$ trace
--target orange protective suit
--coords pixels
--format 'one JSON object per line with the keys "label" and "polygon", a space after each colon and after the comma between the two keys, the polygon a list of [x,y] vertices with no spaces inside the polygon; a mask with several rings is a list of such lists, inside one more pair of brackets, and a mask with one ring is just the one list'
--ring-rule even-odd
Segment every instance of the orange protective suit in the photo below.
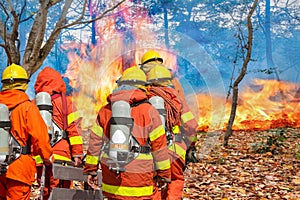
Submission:
{"label": "orange protective suit", "polygon": [[[72,163],[74,160],[74,158],[79,158],[83,157],[83,147],[82,132],[80,123],[82,119],[72,103],[71,98],[66,96],[66,86],[64,82],[60,73],[53,69],[49,67],[45,67],[38,75],[34,87],[36,94],[40,92],[46,92],[50,94],[52,99],[53,111],[52,120],[58,125],[60,129],[65,131],[67,134],[67,138],[61,140],[53,146],[54,159],[56,163]],[[44,193],[44,199],[48,199],[53,187],[57,187],[70,188],[71,182],[66,180],[62,181],[56,180],[53,178],[51,169],[47,170],[45,175],[46,179]],[[36,161],[38,165],[37,169],[38,173],[38,180],[40,179],[42,172],[42,166],[38,157],[36,157]]]}
{"label": "orange protective suit", "polygon": [[42,160],[49,160],[52,154],[52,150],[49,144],[49,138],[47,128],[42,118],[36,105],[29,100],[29,98],[25,92],[18,90],[6,90],[1,92],[0,93],[0,103],[6,104],[11,111],[10,119],[12,124],[11,133],[21,146],[31,146],[31,153],[27,154],[23,154],[9,165],[7,172],[0,176],[0,199],[10,199],[14,200],[18,199],[30,199],[30,188],[35,179],[36,168],[35,161],[32,156],[32,154],[36,155],[40,155]]}
{"label": "orange protective suit", "polygon": [[[179,200],[182,198],[182,194],[184,186],[184,180],[183,169],[185,165],[185,156],[187,149],[190,145],[194,145],[196,139],[197,127],[197,123],[187,104],[181,100],[177,91],[172,87],[166,87],[152,86],[148,88],[149,99],[150,98],[155,95],[163,97],[165,101],[165,108],[168,101],[170,103],[177,114],[173,114],[172,118],[166,117],[166,127],[168,131],[173,132],[173,136],[180,139],[173,139],[173,144],[169,145],[168,150],[169,155],[171,164],[171,184],[170,182],[167,189],[160,192],[155,187],[154,197],[153,199],[157,200],[161,199],[174,200]],[[179,118],[175,116],[179,114]],[[180,130],[179,132],[178,126],[180,126]],[[172,119],[172,122],[167,121]],[[177,121],[173,119],[179,119]],[[181,138],[185,138],[184,140]]]}
{"label": "orange protective suit", "polygon": [[132,133],[141,146],[147,146],[151,147],[151,151],[148,153],[140,153],[139,156],[125,166],[125,171],[118,174],[116,172],[109,169],[108,156],[106,151],[102,152],[100,160],[102,171],[102,190],[104,195],[110,199],[122,199],[126,200],[145,199],[152,199],[153,187],[153,179],[154,173],[163,178],[170,181],[170,164],[167,151],[167,147],[165,133],[158,111],[149,103],[138,103],[147,100],[147,97],[143,91],[138,89],[129,89],[116,91],[111,95],[107,99],[109,103],[100,109],[97,118],[97,122],[102,129],[102,133],[95,134],[91,133],[89,142],[89,146],[84,169],[84,173],[95,174],[98,168],[99,157],[102,146],[102,139],[106,144],[110,135],[110,120],[112,115],[111,104],[119,100],[125,100],[131,105],[136,104],[131,107],[131,116],[133,119],[134,124],[132,128]]}

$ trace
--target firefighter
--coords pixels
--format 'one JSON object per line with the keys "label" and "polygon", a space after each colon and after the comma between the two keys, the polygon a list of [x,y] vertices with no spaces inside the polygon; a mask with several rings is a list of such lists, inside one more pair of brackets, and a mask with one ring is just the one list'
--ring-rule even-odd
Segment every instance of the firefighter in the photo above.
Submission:
{"label": "firefighter", "polygon": [[164,188],[170,181],[170,163],[167,152],[167,146],[164,129],[158,112],[147,100],[145,92],[146,77],[143,71],[137,67],[133,66],[125,70],[120,79],[116,82],[118,86],[107,99],[108,103],[99,110],[97,117],[97,122],[102,130],[102,134],[90,134],[89,146],[84,169],[84,173],[88,175],[88,183],[91,187],[95,188],[96,173],[99,161],[102,169],[102,191],[105,197],[109,199],[123,199],[127,200],[142,199],[152,199],[153,189],[153,181],[154,173],[156,174],[155,183],[160,188]]}
{"label": "firefighter", "polygon": [[[46,92],[51,95],[51,98],[53,109],[52,117],[54,133],[50,142],[53,149],[53,153],[56,163],[64,165],[73,165],[77,167],[81,165],[81,160],[83,156],[83,145],[81,123],[82,119],[73,104],[71,97],[66,95],[66,85],[60,73],[52,68],[47,66],[38,75],[34,87],[35,93]],[[53,187],[70,188],[72,182],[68,180],[62,180],[54,179],[52,173],[51,169],[46,171],[45,176],[47,181],[45,182],[44,191],[44,199],[48,199]],[[38,156],[36,159],[38,175],[38,182],[40,180],[42,173],[41,161]]]}
{"label": "firefighter", "polygon": [[170,71],[164,65],[156,65],[148,72],[148,95],[151,103],[152,97],[158,96],[162,98],[164,103],[165,113],[164,120],[168,145],[168,149],[171,165],[171,182],[168,186],[167,189],[160,192],[155,191],[155,199],[160,199],[161,194],[161,199],[176,200],[181,200],[184,186],[184,174],[185,160],[187,149],[195,145],[197,129],[197,123],[188,106],[179,98],[177,93],[172,84],[172,76]]}
{"label": "firefighter", "polygon": [[[151,50],[149,50],[142,56],[141,61],[140,67],[145,73],[148,77],[148,75],[151,69],[157,65],[160,65],[167,68],[167,67],[163,65],[163,59],[158,52]],[[189,111],[189,107],[186,101],[185,95],[182,87],[178,79],[171,74],[172,76],[171,82],[172,86],[176,91],[178,95],[177,95],[180,99],[182,103],[186,108]],[[195,146],[192,145],[196,142],[194,141],[191,146],[188,146],[187,155],[188,160],[192,162],[196,162],[198,161],[196,157],[195,156]],[[196,120],[192,119],[194,126],[197,124]],[[192,133],[194,130],[194,128],[192,128]],[[195,137],[193,140],[197,139],[195,135]],[[190,117],[194,118],[193,116]]]}
{"label": "firefighter", "polygon": [[[5,160],[1,160],[0,183],[0,199],[3,200],[30,199],[30,192],[31,186],[35,179],[36,169],[33,154],[40,155],[45,165],[50,166],[52,165],[52,149],[49,143],[49,138],[47,128],[40,114],[37,106],[29,100],[29,98],[25,92],[28,86],[29,78],[24,68],[16,64],[12,64],[3,70],[2,77],[2,89],[0,93],[0,104],[7,106],[7,113],[10,120],[10,129],[8,129],[9,142],[7,142],[10,148]],[[0,137],[1,144],[4,144],[3,132],[1,132]],[[5,112],[0,113],[2,119]]]}
{"label": "firefighter", "polygon": [[[157,65],[162,64],[163,64],[163,59],[158,52],[157,52],[153,50],[149,50],[145,53],[144,53],[141,59],[141,61],[140,68],[145,72],[146,76],[152,68]],[[177,91],[181,99],[184,100],[185,98],[184,92],[180,83],[178,79],[174,77],[173,76],[172,83],[174,87]]]}

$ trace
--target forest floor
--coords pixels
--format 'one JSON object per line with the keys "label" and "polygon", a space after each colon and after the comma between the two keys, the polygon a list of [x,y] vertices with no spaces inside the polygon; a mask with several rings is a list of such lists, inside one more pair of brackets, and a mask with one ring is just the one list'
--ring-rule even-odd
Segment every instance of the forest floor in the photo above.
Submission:
{"label": "forest floor", "polygon": [[209,135],[204,133],[198,140],[199,155],[201,158],[199,163],[190,163],[185,171],[185,178],[184,199],[223,200],[264,200],[268,199],[277,200],[300,200],[300,129],[290,128],[282,128],[264,131],[235,131],[230,139],[227,149],[222,146],[222,136],[216,133]]}
{"label": "forest floor", "polygon": [[[184,200],[265,200],[269,199],[276,200],[300,200],[300,129],[292,128],[282,128],[273,130],[259,131],[235,131],[229,141],[227,149],[222,146],[222,133],[203,133],[199,136],[197,144],[198,156],[201,160],[197,163],[190,163],[185,171],[185,175]],[[32,188],[31,200],[38,199],[39,193],[39,189],[37,185]],[[82,189],[82,183],[74,182],[74,189]]]}

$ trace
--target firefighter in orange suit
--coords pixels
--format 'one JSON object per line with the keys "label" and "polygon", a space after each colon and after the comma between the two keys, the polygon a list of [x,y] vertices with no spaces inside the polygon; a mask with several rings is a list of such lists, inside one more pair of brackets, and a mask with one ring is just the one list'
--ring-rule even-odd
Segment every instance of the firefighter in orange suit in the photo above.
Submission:
{"label": "firefighter in orange suit", "polygon": [[[81,125],[81,121],[82,119],[79,114],[75,109],[72,103],[72,99],[66,95],[66,85],[64,82],[60,73],[52,68],[46,66],[38,75],[34,87],[36,94],[40,92],[46,92],[51,95],[53,110],[52,119],[54,123],[52,124],[55,126],[54,131],[57,129],[63,133],[63,138],[51,138],[54,158],[56,163],[64,165],[68,165],[81,166],[81,159],[83,156],[83,145]],[[71,181],[65,180],[60,180],[54,179],[50,170],[46,170],[46,174],[45,175],[46,179],[51,181],[45,182],[44,195],[44,199],[48,199],[53,187],[57,187],[66,188],[70,188],[71,184]],[[37,169],[38,171],[38,181],[40,178],[42,173],[41,160],[36,156],[36,161],[38,165]]]}
{"label": "firefighter in orange suit", "polygon": [[[170,162],[168,157],[165,133],[158,111],[148,102],[145,92],[146,76],[142,70],[135,66],[129,68],[124,71],[121,77],[117,82],[118,86],[108,98],[108,104],[102,107],[98,113],[97,122],[102,130],[101,134],[90,134],[89,146],[84,169],[84,173],[88,174],[88,183],[91,187],[95,187],[96,173],[100,160],[102,171],[102,189],[104,196],[110,199],[123,199],[127,200],[144,199],[152,199],[153,189],[153,178],[155,173],[156,184],[161,188],[165,187],[170,180]],[[127,118],[121,117],[117,117],[118,111],[127,110],[126,114]],[[125,131],[116,130],[119,124]],[[126,140],[129,134],[132,136],[130,142]],[[128,129],[123,127],[124,123],[128,125]]]}
{"label": "firefighter in orange suit", "polygon": [[[40,155],[45,165],[52,165],[52,149],[49,143],[49,138],[47,128],[40,114],[37,106],[29,100],[29,98],[25,92],[28,86],[29,79],[24,68],[16,64],[12,64],[5,69],[2,74],[2,90],[0,93],[0,103],[6,105],[10,112],[10,124],[11,122],[10,134],[11,138],[10,143],[19,147],[11,150],[15,155],[8,155],[5,161],[2,160],[0,176],[0,199],[15,200],[30,199],[30,192],[31,186],[35,179],[35,175],[36,171],[35,162],[32,156],[33,154]],[[4,167],[4,162],[7,162],[8,167]],[[1,132],[0,141],[3,136]]]}
{"label": "firefighter in orange suit", "polygon": [[148,92],[149,99],[154,96],[160,96],[164,101],[165,113],[165,127],[167,135],[168,149],[171,165],[171,181],[166,190],[162,190],[160,195],[156,189],[154,199],[159,199],[178,200],[182,199],[182,194],[184,186],[184,171],[186,151],[191,146],[195,145],[197,128],[197,123],[188,106],[179,98],[177,93],[172,84],[172,76],[170,71],[164,65],[156,65],[148,72],[148,85],[149,83]]}
{"label": "firefighter in orange suit", "polygon": [[[146,76],[152,68],[157,65],[162,64],[163,64],[163,59],[158,52],[157,52],[153,50],[150,50],[143,54],[141,61],[140,68],[145,72]],[[179,96],[181,99],[185,99],[185,97],[184,92],[180,83],[178,79],[174,77],[173,76],[172,83],[172,84],[179,95]]]}

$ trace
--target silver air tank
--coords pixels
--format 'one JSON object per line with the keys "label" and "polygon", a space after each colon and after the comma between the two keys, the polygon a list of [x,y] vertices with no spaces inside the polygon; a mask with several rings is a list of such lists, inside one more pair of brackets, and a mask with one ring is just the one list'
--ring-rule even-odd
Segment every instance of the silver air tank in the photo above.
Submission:
{"label": "silver air tank", "polygon": [[53,108],[51,100],[51,95],[46,92],[39,92],[36,96],[35,98],[36,104],[38,107],[40,111],[40,113],[42,117],[43,118],[48,130],[48,132],[50,139],[51,139],[53,135],[53,131],[52,116]]}
{"label": "silver air tank", "polygon": [[115,165],[112,169],[118,171],[116,172],[123,171],[122,166],[123,165],[127,164],[129,156],[130,156],[130,135],[132,123],[131,112],[131,108],[128,102],[121,100],[117,101],[112,104],[112,117],[110,123],[111,123],[110,130],[109,154],[109,156],[110,160],[111,159],[109,163],[114,163]]}
{"label": "silver air tank", "polygon": [[150,98],[149,101],[156,109],[159,112],[162,123],[163,126],[166,132],[166,136],[168,145],[169,147],[173,142],[172,134],[167,130],[166,131],[166,126],[165,122],[166,118],[166,111],[164,105],[164,99],[162,97],[158,96],[154,96]]}
{"label": "silver air tank", "polygon": [[161,120],[164,127],[165,129],[165,120],[166,114],[164,104],[164,99],[162,97],[156,96],[154,96],[150,98],[149,101],[152,105],[153,106],[159,111]]}
{"label": "silver air tank", "polygon": [[9,112],[8,107],[4,104],[0,104],[0,164],[3,164],[9,154],[9,138],[10,134],[9,132],[11,127],[11,123],[9,117]]}

